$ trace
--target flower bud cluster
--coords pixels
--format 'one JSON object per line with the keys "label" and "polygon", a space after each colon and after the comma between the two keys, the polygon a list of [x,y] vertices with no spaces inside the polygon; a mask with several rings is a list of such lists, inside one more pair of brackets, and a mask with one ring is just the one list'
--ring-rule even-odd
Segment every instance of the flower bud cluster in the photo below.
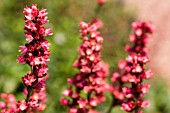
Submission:
{"label": "flower bud cluster", "polygon": [[143,100],[143,97],[148,93],[150,86],[149,84],[143,83],[144,79],[151,79],[152,75],[152,74],[151,70],[145,70],[144,65],[149,62],[148,52],[149,50],[147,46],[146,45],[151,39],[148,34],[152,34],[155,30],[155,29],[151,22],[135,22],[131,24],[134,30],[134,34],[129,36],[130,42],[134,43],[133,44],[132,46],[127,45],[125,48],[129,53],[125,60],[121,60],[118,65],[118,66],[121,71],[120,73],[116,72],[112,75],[111,81],[114,83],[119,83],[111,88],[113,95],[115,98],[115,105],[121,105],[121,109],[126,111],[128,112],[137,111],[134,113],[142,113],[141,107],[142,108],[144,108],[149,106],[149,101],[147,100]]}
{"label": "flower bud cluster", "polygon": [[[108,73],[108,66],[101,59],[101,55],[100,57],[102,47],[101,43],[103,42],[103,38],[100,36],[100,32],[97,31],[101,24],[93,22],[92,24],[84,23],[86,22],[81,22],[80,24],[81,28],[80,32],[82,37],[81,38],[83,41],[78,50],[80,54],[80,55],[74,64],[74,67],[78,68],[80,72],[73,77],[68,79],[68,83],[72,85],[71,87],[66,90],[63,91],[63,96],[65,96],[66,97],[60,99],[61,104],[66,106],[70,108],[69,109],[68,113],[98,113],[94,108],[99,104],[104,101],[105,101],[104,93],[106,89],[106,76]],[[68,98],[69,96],[70,100],[66,98]]]}
{"label": "flower bud cluster", "polygon": [[1,93],[0,95],[0,99],[3,101],[0,101],[0,113],[13,113],[17,112],[17,110],[16,99],[14,95],[12,94]]}
{"label": "flower bud cluster", "polygon": [[44,110],[46,105],[45,106],[46,93],[45,95],[46,88],[45,81],[48,76],[47,74],[48,70],[48,65],[47,67],[46,62],[50,61],[48,57],[50,56],[50,52],[49,48],[50,44],[45,38],[46,36],[51,35],[53,34],[50,29],[46,29],[44,25],[45,24],[49,21],[47,18],[48,12],[47,14],[46,9],[43,9],[39,10],[36,5],[37,4],[33,4],[32,6],[24,8],[23,14],[24,12],[25,16],[25,25],[24,29],[26,30],[25,34],[27,43],[25,45],[21,46],[19,51],[22,55],[23,56],[18,56],[18,62],[23,64],[27,64],[31,67],[31,71],[27,73],[23,78],[22,76],[22,81],[26,88],[24,92],[27,96],[26,100],[24,101],[19,101],[17,104],[18,108],[18,112],[28,111],[29,113],[33,112],[37,110]]}

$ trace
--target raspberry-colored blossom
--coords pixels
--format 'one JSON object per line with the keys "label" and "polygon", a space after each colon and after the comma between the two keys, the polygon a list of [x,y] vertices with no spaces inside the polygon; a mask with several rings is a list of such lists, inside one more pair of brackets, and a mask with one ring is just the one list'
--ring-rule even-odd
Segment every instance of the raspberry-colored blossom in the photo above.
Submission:
{"label": "raspberry-colored blossom", "polygon": [[0,99],[4,100],[5,101],[0,101],[0,113],[13,113],[17,112],[17,107],[16,102],[17,104],[15,96],[13,94],[5,93],[1,93],[0,95]]}
{"label": "raspberry-colored blossom", "polygon": [[[147,100],[143,100],[143,97],[148,93],[150,86],[150,85],[142,83],[144,79],[149,79],[152,77],[152,73],[150,69],[146,71],[144,65],[150,61],[148,55],[148,50],[149,50],[146,44],[150,42],[151,38],[150,36],[149,38],[149,34],[152,34],[155,30],[155,29],[151,22],[134,22],[133,21],[132,26],[134,30],[134,34],[130,35],[129,39],[133,44],[132,46],[128,45],[125,46],[125,51],[126,49],[129,53],[125,60],[121,60],[118,65],[119,68],[121,73],[115,72],[110,80],[114,83],[118,83],[117,85],[115,84],[111,89],[111,91],[115,99],[114,100],[114,105],[121,105],[121,109],[126,111],[128,112],[137,111],[138,113],[142,113],[141,108],[144,108],[149,106],[149,101]],[[121,97],[119,96],[122,95]]]}
{"label": "raspberry-colored blossom", "polygon": [[48,67],[46,64],[46,62],[50,61],[48,57],[50,56],[50,52],[49,48],[50,44],[48,42],[45,38],[46,36],[51,35],[52,35],[52,33],[51,29],[46,29],[44,25],[48,22],[46,9],[38,9],[36,4],[33,4],[32,6],[24,8],[23,14],[24,12],[25,16],[25,24],[24,29],[26,30],[25,34],[27,43],[25,45],[21,46],[19,51],[22,55],[18,57],[18,63],[27,64],[31,67],[31,71],[26,74],[22,79],[23,84],[27,87],[24,90],[24,94],[26,95],[26,99],[21,101],[16,102],[14,95],[10,94],[1,94],[1,98],[5,100],[5,102],[0,102],[0,112],[3,113],[16,113],[21,112],[25,113],[27,112],[32,113],[36,111],[41,111],[45,109],[46,105],[45,106],[46,96],[46,88],[45,81],[48,77]]}
{"label": "raspberry-colored blossom", "polygon": [[97,0],[97,3],[101,5],[105,3],[107,0]]}
{"label": "raspberry-colored blossom", "polygon": [[[99,113],[93,109],[102,102],[105,101],[104,93],[106,90],[106,76],[108,73],[108,66],[101,59],[101,55],[100,57],[102,47],[101,43],[103,42],[103,39],[97,29],[102,26],[96,21],[92,21],[94,22],[90,24],[83,22],[80,23],[81,30],[80,31],[82,37],[81,38],[83,41],[78,50],[80,54],[80,55],[73,65],[74,65],[74,67],[78,68],[80,72],[76,74],[73,78],[68,78],[68,83],[71,84],[71,87],[63,91],[63,96],[69,97],[72,99],[71,101],[66,99],[65,97],[60,99],[60,103],[63,105],[67,106],[69,108],[68,113]],[[87,96],[81,96],[83,92]],[[73,90],[73,87],[75,87],[75,90]]]}
{"label": "raspberry-colored blossom", "polygon": [[[32,6],[24,8],[23,14],[24,12],[25,16],[25,25],[24,29],[26,30],[25,34],[27,43],[23,46],[20,46],[20,50],[19,51],[22,55],[18,57],[18,63],[27,64],[31,67],[31,71],[27,73],[28,74],[21,78],[23,83],[26,87],[26,89],[24,89],[24,94],[27,96],[25,100],[21,101],[19,101],[16,104],[17,107],[16,112],[22,112],[26,113],[27,112],[31,113],[37,111],[41,111],[45,109],[46,105],[45,106],[46,96],[46,89],[45,80],[47,79],[48,73],[47,75],[48,69],[48,65],[47,67],[46,62],[50,61],[48,57],[50,56],[50,53],[49,48],[50,44],[48,42],[45,38],[46,36],[51,35],[52,35],[52,31],[49,29],[47,29],[43,26],[48,22],[47,18],[47,14],[46,9],[38,9],[36,4],[33,4]],[[14,112],[9,112],[12,113]]]}

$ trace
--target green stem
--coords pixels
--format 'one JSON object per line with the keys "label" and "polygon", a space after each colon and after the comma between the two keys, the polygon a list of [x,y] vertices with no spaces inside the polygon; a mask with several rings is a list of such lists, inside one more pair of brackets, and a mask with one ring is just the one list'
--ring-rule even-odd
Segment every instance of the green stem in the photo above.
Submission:
{"label": "green stem", "polygon": [[[25,101],[27,103],[29,101],[32,94],[33,88],[31,87],[27,87],[27,89],[28,93],[26,98]],[[23,113],[28,113],[28,111],[26,110],[24,110]]]}
{"label": "green stem", "polygon": [[90,102],[91,93],[93,92],[89,92],[87,95],[88,102],[89,100]]}
{"label": "green stem", "polygon": [[30,98],[30,97],[32,94],[32,87],[27,87],[28,93],[25,101],[28,102]]}
{"label": "green stem", "polygon": [[[28,92],[27,96],[25,100],[26,103],[28,103],[28,101],[29,101],[33,91],[33,87],[31,86],[27,86],[27,92]],[[30,66],[31,70],[31,73],[33,73],[33,68],[34,67]],[[28,111],[26,110],[24,110],[23,113],[28,113]]]}
{"label": "green stem", "polygon": [[114,101],[114,97],[112,95],[112,101],[109,108],[106,113],[111,113],[114,106],[115,106]]}
{"label": "green stem", "polygon": [[97,16],[99,13],[101,9],[101,7],[104,5],[97,5],[96,10],[95,8],[95,13],[94,18],[97,17]]}

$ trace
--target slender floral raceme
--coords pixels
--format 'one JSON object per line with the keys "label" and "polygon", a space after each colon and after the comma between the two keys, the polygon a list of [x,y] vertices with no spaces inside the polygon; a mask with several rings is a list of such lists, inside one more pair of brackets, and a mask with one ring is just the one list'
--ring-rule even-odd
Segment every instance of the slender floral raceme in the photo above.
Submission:
{"label": "slender floral raceme", "polygon": [[18,62],[24,64],[28,64],[30,67],[31,71],[27,73],[23,78],[22,76],[22,81],[26,88],[24,92],[26,94],[26,98],[25,101],[19,101],[17,105],[18,109],[18,112],[25,112],[23,113],[30,112],[28,113],[34,112],[37,110],[41,111],[45,109],[45,102],[46,96],[45,92],[46,88],[45,85],[45,81],[48,76],[47,74],[48,70],[48,66],[46,64],[49,60],[48,58],[50,54],[49,48],[50,44],[49,43],[45,38],[46,36],[51,35],[52,35],[51,29],[47,29],[43,26],[49,21],[47,18],[47,14],[46,9],[43,9],[39,10],[36,5],[37,4],[33,4],[32,6],[24,8],[23,14],[24,12],[25,16],[25,25],[24,29],[26,30],[25,34],[27,43],[25,45],[21,46],[19,52],[21,52],[22,56],[18,56]]}
{"label": "slender floral raceme", "polygon": [[[76,74],[73,78],[68,78],[68,83],[71,84],[71,87],[64,91],[63,92],[63,96],[65,96],[66,97],[60,99],[61,104],[67,106],[69,110],[68,109],[68,113],[98,113],[95,109],[96,106],[105,100],[104,94],[106,82],[105,83],[106,76],[108,72],[108,66],[101,60],[100,53],[102,47],[101,43],[103,42],[103,38],[100,36],[100,32],[96,31],[98,28],[100,24],[96,23],[88,24],[84,22],[80,23],[81,28],[80,32],[82,37],[83,42],[78,50],[80,54],[80,55],[74,64],[75,67],[78,68],[80,72]],[[70,97],[70,100],[66,99],[66,98]]]}
{"label": "slender floral raceme", "polygon": [[126,58],[126,60],[121,60],[118,65],[119,69],[121,70],[120,73],[116,72],[115,72],[110,80],[114,83],[118,82],[118,85],[114,86],[113,85],[112,91],[114,98],[115,98],[112,106],[119,105],[121,105],[121,109],[127,111],[127,112],[142,113],[142,108],[148,107],[149,105],[149,101],[143,99],[148,92],[148,91],[150,87],[147,83],[143,83],[144,79],[149,79],[152,77],[152,73],[150,69],[146,71],[144,67],[146,63],[150,62],[149,61],[148,52],[149,50],[147,46],[146,48],[146,45],[151,39],[148,34],[152,34],[155,30],[155,29],[151,22],[133,22],[132,25],[134,32],[130,37],[130,42],[134,43],[133,44],[132,46],[127,45],[125,48],[129,53],[129,54]]}

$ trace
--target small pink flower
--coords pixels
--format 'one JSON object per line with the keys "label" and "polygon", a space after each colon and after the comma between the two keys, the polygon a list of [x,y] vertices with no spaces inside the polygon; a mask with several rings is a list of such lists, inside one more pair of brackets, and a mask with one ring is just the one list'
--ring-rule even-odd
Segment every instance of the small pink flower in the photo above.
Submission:
{"label": "small pink flower", "polygon": [[37,29],[36,24],[31,21],[27,21],[29,22],[26,22],[25,27],[25,29],[28,29],[32,31],[36,31]]}
{"label": "small pink flower", "polygon": [[72,94],[72,90],[73,89],[69,88],[68,89],[63,91],[62,95],[65,96],[70,96]]}
{"label": "small pink flower", "polygon": [[138,85],[138,89],[136,89],[140,92],[145,94],[148,93],[150,86],[151,85],[145,84],[143,85]]}
{"label": "small pink flower", "polygon": [[153,74],[151,70],[148,70],[141,76],[146,79],[151,79]]}
{"label": "small pink flower", "polygon": [[22,79],[23,83],[27,86],[32,86],[32,85],[36,80],[36,78],[34,77],[35,76],[28,73],[26,76],[22,77]]}
{"label": "small pink flower", "polygon": [[65,106],[66,105],[68,105],[69,101],[67,99],[61,98],[60,101],[61,104]]}
{"label": "small pink flower", "polygon": [[0,108],[2,109],[6,108],[6,103],[4,102],[0,102]]}
{"label": "small pink flower", "polygon": [[34,87],[37,91],[41,91],[42,90],[43,91],[45,89],[46,85],[44,81],[39,81]]}
{"label": "small pink flower", "polygon": [[41,35],[46,33],[45,32],[46,28],[44,26],[40,26],[38,33]]}
{"label": "small pink flower", "polygon": [[145,108],[150,106],[150,102],[147,100],[142,101],[144,100],[138,100],[137,104],[138,104],[139,107]]}
{"label": "small pink flower", "polygon": [[129,112],[133,110],[135,106],[134,102],[132,101],[127,101],[129,102],[122,103],[121,108],[121,109]]}
{"label": "small pink flower", "polygon": [[37,109],[40,111],[44,111],[46,107],[46,104],[40,103]]}
{"label": "small pink flower", "polygon": [[34,41],[32,40],[34,39],[31,32],[25,32],[26,40],[28,42]]}
{"label": "small pink flower", "polygon": [[140,110],[136,113],[144,113],[142,112],[144,111]]}
{"label": "small pink flower", "polygon": [[123,100],[124,98],[124,94],[117,89],[113,89],[113,94],[116,99]]}
{"label": "small pink flower", "polygon": [[103,4],[107,1],[105,0],[97,0],[97,3],[102,5]]}
{"label": "small pink flower", "polygon": [[142,67],[139,65],[135,66],[134,66],[132,70],[133,73],[139,73],[143,71]]}
{"label": "small pink flower", "polygon": [[111,81],[113,82],[117,81],[120,76],[119,73],[115,72],[114,72],[112,76]]}
{"label": "small pink flower", "polygon": [[48,68],[47,65],[43,64],[40,66],[36,66],[36,70],[37,69],[35,72],[38,77],[42,77],[46,76],[47,72],[48,72]]}
{"label": "small pink flower", "polygon": [[18,108],[18,111],[23,111],[27,109],[28,108],[26,104],[26,102],[20,102],[20,100],[17,104]]}
{"label": "small pink flower", "polygon": [[20,48],[19,52],[20,52],[25,55],[28,50],[26,46],[20,46]]}
{"label": "small pink flower", "polygon": [[88,24],[84,22],[82,22],[81,21],[80,26],[82,29],[87,29],[88,28]]}
{"label": "small pink flower", "polygon": [[90,101],[90,105],[93,106],[97,106],[98,103],[96,99],[91,99]]}
{"label": "small pink flower", "polygon": [[68,113],[78,113],[78,110],[75,108],[71,108]]}
{"label": "small pink flower", "polygon": [[28,102],[28,106],[34,109],[37,109],[39,107],[38,100],[34,100],[32,99]]}
{"label": "small pink flower", "polygon": [[49,13],[45,11],[48,9],[41,9],[39,12],[38,17],[42,18],[47,16],[48,14]]}
{"label": "small pink flower", "polygon": [[80,99],[76,102],[78,102],[80,108],[84,108],[88,103],[88,100],[86,99]]}
{"label": "small pink flower", "polygon": [[124,69],[126,65],[126,61],[124,60],[120,60],[118,64],[119,69]]}
{"label": "small pink flower", "polygon": [[44,36],[53,35],[52,31],[50,30],[52,29],[46,29],[44,35]]}
{"label": "small pink flower", "polygon": [[18,56],[18,63],[20,63],[25,64],[26,62],[25,63],[25,58],[22,56]]}

